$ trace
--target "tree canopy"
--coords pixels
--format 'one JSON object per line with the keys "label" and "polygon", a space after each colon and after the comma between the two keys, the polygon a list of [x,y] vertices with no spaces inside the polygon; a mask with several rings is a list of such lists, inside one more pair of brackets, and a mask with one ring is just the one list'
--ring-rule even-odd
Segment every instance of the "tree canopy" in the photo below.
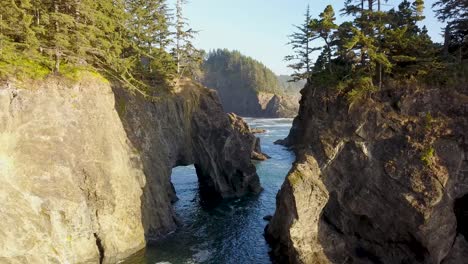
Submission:
{"label": "tree canopy", "polygon": [[[121,81],[129,87],[142,91],[154,84],[164,83],[176,76],[178,59],[172,52],[175,47],[175,37],[183,33],[189,35],[183,28],[187,23],[173,25],[173,17],[165,0],[102,0],[98,1],[86,0],[77,1],[73,0],[1,0],[0,9],[0,76],[39,77],[53,73],[65,75],[81,67],[97,70]],[[181,17],[181,7],[183,3],[179,1],[177,17]],[[196,50],[191,46],[191,52]]]}
{"label": "tree canopy", "polygon": [[231,51],[224,49],[220,49],[209,52],[203,64],[204,75],[204,81],[207,86],[213,88],[232,89],[259,92],[266,92],[280,94],[284,91],[276,75],[262,63],[250,57],[244,56],[238,51]]}
{"label": "tree canopy", "polygon": [[[434,6],[440,20],[448,22],[446,33],[445,54],[444,58],[441,45],[432,42],[425,27],[421,27],[419,22],[423,20],[424,0],[403,0],[395,9],[383,10],[381,0],[345,0],[345,6],[340,12],[352,19],[339,25],[335,24],[335,11],[329,4],[316,20],[306,13],[307,24],[302,25],[296,33],[290,36],[293,50],[298,57],[292,57],[300,63],[310,60],[313,66],[299,75],[293,74],[294,79],[307,78],[312,84],[325,86],[347,94],[352,99],[365,97],[372,92],[392,82],[409,80],[432,81],[442,81],[443,75],[451,70],[445,69],[453,62],[466,65],[468,33],[468,1],[439,0]],[[311,60],[311,53],[304,52],[304,47],[317,52],[315,60]],[[294,64],[290,68],[297,70]],[[294,43],[301,43],[300,47]]]}

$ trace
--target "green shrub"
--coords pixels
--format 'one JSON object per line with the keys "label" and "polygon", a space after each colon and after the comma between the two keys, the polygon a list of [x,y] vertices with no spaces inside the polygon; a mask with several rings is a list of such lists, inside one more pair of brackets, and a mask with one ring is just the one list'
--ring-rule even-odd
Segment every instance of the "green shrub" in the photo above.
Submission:
{"label": "green shrub", "polygon": [[423,151],[421,156],[421,160],[426,166],[430,166],[432,164],[432,160],[435,154],[435,150],[432,146]]}

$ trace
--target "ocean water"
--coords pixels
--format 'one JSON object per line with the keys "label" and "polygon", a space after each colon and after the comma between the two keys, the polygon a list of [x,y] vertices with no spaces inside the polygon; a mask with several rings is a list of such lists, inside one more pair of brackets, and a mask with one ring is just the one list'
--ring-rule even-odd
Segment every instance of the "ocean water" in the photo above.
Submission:
{"label": "ocean water", "polygon": [[151,244],[144,250],[124,262],[130,264],[184,264],[195,263],[218,264],[271,263],[268,253],[269,247],[263,236],[264,229],[267,223],[262,217],[273,214],[275,209],[275,197],[294,160],[294,154],[283,147],[272,143],[287,136],[292,123],[292,119],[267,119],[245,118],[251,127],[256,128],[267,129],[266,133],[256,135],[261,138],[262,151],[273,157],[266,161],[256,163],[257,170],[264,190],[261,194],[222,202],[216,205],[208,204],[199,199],[197,176],[193,166],[181,167],[174,168],[171,177],[179,200],[174,205],[182,224],[177,231],[158,241]]}

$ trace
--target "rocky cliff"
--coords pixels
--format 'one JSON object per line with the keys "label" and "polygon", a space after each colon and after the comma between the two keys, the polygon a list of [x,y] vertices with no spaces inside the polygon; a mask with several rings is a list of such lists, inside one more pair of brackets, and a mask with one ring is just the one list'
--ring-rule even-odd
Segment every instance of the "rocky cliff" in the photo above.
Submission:
{"label": "rocky cliff", "polygon": [[295,150],[297,158],[277,197],[277,210],[265,233],[273,248],[272,254],[280,263],[464,263],[468,257],[468,104],[468,87],[464,86],[447,89],[421,88],[411,85],[381,91],[363,101],[351,105],[344,96],[333,94],[326,89],[308,86],[304,90],[299,114],[287,139],[283,142]]}
{"label": "rocky cliff", "polygon": [[170,94],[154,98],[151,102],[95,77],[87,77],[78,83],[71,84],[59,79],[52,79],[26,86],[19,83],[5,83],[0,86],[0,205],[0,217],[3,222],[0,226],[0,263],[114,263],[144,247],[146,239],[156,238],[175,229],[177,221],[171,205],[175,195],[170,179],[171,169],[179,165],[195,164],[200,184],[200,191],[210,198],[238,197],[247,193],[260,191],[259,179],[249,157],[255,142],[250,132],[236,126],[223,111],[215,92],[185,81]]}
{"label": "rocky cliff", "polygon": [[201,79],[204,85],[210,88],[218,91],[223,106],[226,112],[233,112],[240,116],[278,118],[279,117],[296,117],[299,107],[297,91],[293,89],[289,89],[289,86],[283,85],[282,81],[287,82],[285,78],[276,76],[271,70],[260,62],[237,51],[231,51],[224,49],[220,49],[209,52],[206,59],[203,63],[203,75]]}
{"label": "rocky cliff", "polygon": [[[299,108],[299,97],[291,95],[279,95],[272,93],[250,91],[240,90],[242,89],[232,91],[232,89],[227,90],[222,88],[217,88],[223,107],[226,112],[232,112],[242,116],[251,117],[282,118],[289,118],[294,117],[297,115]],[[208,84],[208,87],[216,89],[216,86]]]}
{"label": "rocky cliff", "polygon": [[261,108],[254,116],[276,118],[289,118],[296,117],[299,109],[299,96],[287,95],[280,95],[268,93],[258,93],[257,96],[259,104]]}

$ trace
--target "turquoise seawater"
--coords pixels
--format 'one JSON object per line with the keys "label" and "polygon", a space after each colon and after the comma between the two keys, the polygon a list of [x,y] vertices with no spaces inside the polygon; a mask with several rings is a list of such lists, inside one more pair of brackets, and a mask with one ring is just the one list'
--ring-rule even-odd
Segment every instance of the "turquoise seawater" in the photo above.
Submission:
{"label": "turquoise seawater", "polygon": [[146,249],[130,259],[125,263],[178,264],[198,263],[217,264],[271,263],[268,253],[269,247],[263,236],[264,229],[267,223],[262,217],[273,214],[275,209],[275,197],[294,160],[294,154],[283,147],[272,143],[277,140],[285,138],[288,134],[292,123],[292,119],[263,119],[245,118],[250,126],[256,128],[267,129],[266,133],[257,135],[261,140],[262,151],[273,157],[266,161],[256,163],[257,170],[264,190],[261,194],[222,202],[214,206],[201,201],[199,197],[197,176],[193,166],[181,167],[174,168],[171,177],[179,200],[173,205],[181,221],[179,229],[165,238],[149,245]]}

